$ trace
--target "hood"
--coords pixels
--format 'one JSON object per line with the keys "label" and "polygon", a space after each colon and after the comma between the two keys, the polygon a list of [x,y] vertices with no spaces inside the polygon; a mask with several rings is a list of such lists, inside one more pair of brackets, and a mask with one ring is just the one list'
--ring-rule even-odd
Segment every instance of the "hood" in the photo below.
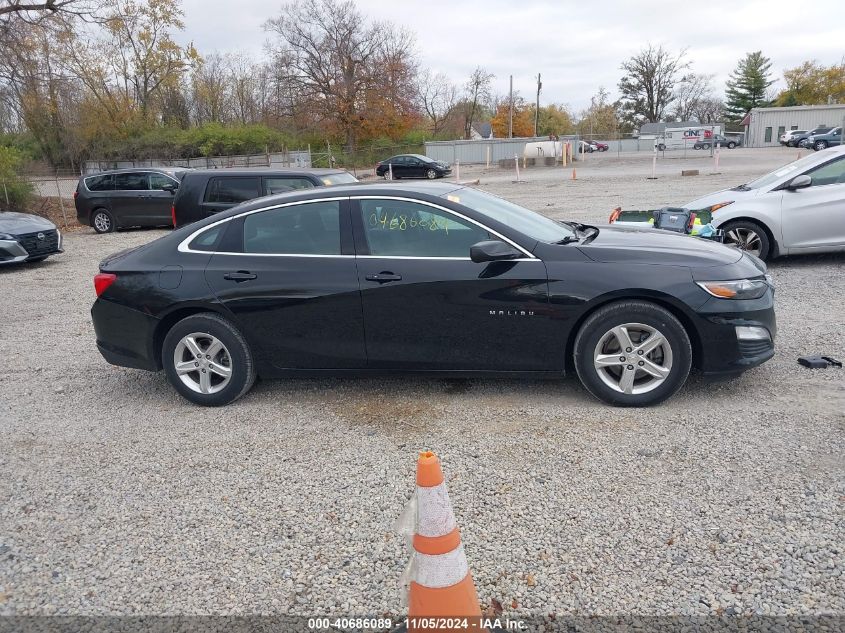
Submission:
{"label": "hood", "polygon": [[15,212],[0,212],[0,233],[8,233],[17,235],[47,230],[53,230],[57,228],[53,223],[42,217],[30,214]]}
{"label": "hood", "polygon": [[599,262],[610,263],[652,264],[672,266],[682,266],[691,268],[717,266],[734,263],[742,258],[742,251],[712,241],[658,229],[641,229],[634,227],[623,227],[601,226],[599,235],[593,240],[585,245],[578,245],[579,250],[589,258]]}
{"label": "hood", "polygon": [[728,201],[736,201],[755,197],[761,193],[762,189],[753,189],[745,191],[739,190],[725,189],[704,196],[689,202],[682,205],[684,208],[693,210],[706,208],[716,204]]}

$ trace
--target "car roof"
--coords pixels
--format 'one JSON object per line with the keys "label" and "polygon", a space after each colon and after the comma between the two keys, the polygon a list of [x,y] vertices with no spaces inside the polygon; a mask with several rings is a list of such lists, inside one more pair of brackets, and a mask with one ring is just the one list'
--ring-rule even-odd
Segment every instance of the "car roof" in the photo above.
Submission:
{"label": "car roof", "polygon": [[137,167],[133,168],[127,168],[110,170],[106,170],[88,174],[85,174],[81,177],[86,178],[94,176],[120,174],[128,173],[149,172],[163,173],[170,175],[178,172],[189,171],[191,168],[177,167]]}
{"label": "car roof", "polygon": [[344,170],[335,168],[282,168],[282,169],[263,167],[245,168],[247,167],[233,167],[231,168],[222,168],[216,169],[212,168],[194,169],[190,170],[192,175],[256,175],[260,176],[269,175],[311,175],[318,176],[343,173],[348,173]]}

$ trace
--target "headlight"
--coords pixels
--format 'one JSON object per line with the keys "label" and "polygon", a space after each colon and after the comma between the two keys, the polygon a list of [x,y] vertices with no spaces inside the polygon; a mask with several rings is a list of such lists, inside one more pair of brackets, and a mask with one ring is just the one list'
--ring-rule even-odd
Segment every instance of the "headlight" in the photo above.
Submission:
{"label": "headlight", "polygon": [[708,281],[696,282],[699,286],[712,296],[724,299],[756,299],[762,297],[770,287],[768,283],[764,280],[758,279],[742,279],[744,280],[722,281]]}
{"label": "headlight", "polygon": [[735,202],[732,200],[730,201],[724,201],[710,206],[704,209],[710,212],[711,214],[722,208],[732,204]]}

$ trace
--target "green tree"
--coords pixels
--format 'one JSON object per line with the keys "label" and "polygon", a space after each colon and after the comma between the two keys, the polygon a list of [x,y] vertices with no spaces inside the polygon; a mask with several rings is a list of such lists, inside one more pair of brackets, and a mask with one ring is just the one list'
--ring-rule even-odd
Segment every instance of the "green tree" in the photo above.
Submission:
{"label": "green tree", "polygon": [[740,121],[752,108],[768,105],[767,90],[774,82],[770,77],[771,60],[763,55],[761,51],[748,53],[740,60],[727,83],[725,110],[725,114],[729,121]]}
{"label": "green tree", "polygon": [[0,209],[15,211],[25,210],[33,194],[33,187],[29,182],[22,178],[20,172],[25,159],[23,153],[13,147],[5,146],[0,146]]}

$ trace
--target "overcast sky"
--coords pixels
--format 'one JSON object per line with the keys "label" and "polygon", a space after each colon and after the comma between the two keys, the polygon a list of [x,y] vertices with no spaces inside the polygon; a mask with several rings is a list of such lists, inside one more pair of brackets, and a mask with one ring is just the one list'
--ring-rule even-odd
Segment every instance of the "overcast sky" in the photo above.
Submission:
{"label": "overcast sky", "polygon": [[[649,0],[599,0],[575,2],[560,0],[396,0],[355,0],[358,7],[370,18],[390,21],[414,31],[421,63],[432,70],[445,73],[460,85],[478,64],[495,74],[494,92],[507,93],[509,74],[514,76],[514,88],[529,100],[533,99],[537,72],[544,76],[540,103],[563,102],[578,111],[588,105],[590,97],[603,85],[616,98],[621,62],[647,43],[662,44],[675,51],[686,47],[695,72],[715,74],[714,87],[721,96],[725,81],[744,52],[759,50],[772,59],[772,74],[782,81],[782,71],[812,58],[829,65],[845,57],[845,24],[841,0],[772,0],[764,1],[718,0],[690,3]],[[277,16],[283,3],[264,0],[183,0],[186,28],[180,39],[193,42],[202,51],[248,51],[260,56],[267,36],[262,27],[267,18]]]}

